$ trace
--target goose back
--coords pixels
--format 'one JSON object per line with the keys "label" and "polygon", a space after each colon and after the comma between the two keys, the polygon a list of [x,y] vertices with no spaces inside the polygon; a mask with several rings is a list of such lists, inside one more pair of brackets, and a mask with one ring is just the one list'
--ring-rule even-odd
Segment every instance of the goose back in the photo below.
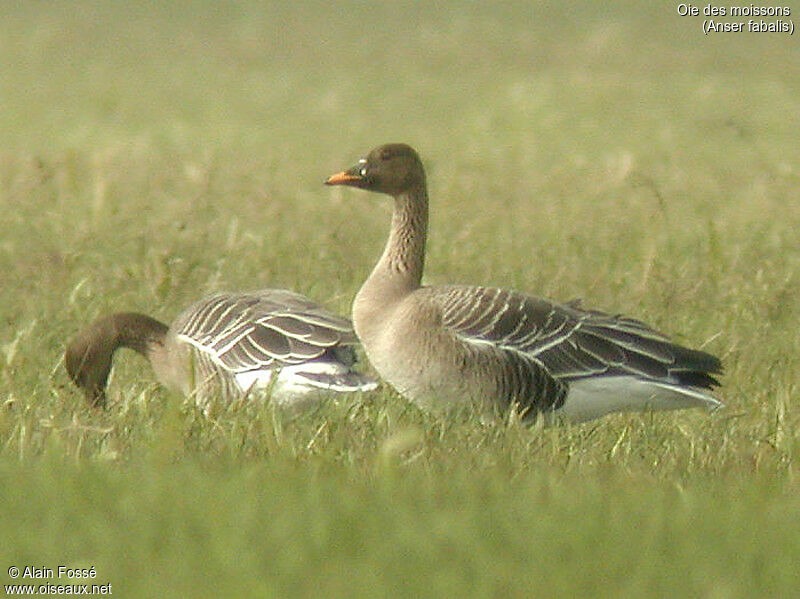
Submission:
{"label": "goose back", "polygon": [[175,341],[188,347],[195,367],[194,386],[200,388],[214,382],[222,386],[225,395],[272,388],[274,396],[281,400],[293,399],[311,388],[338,391],[370,390],[378,385],[373,377],[353,370],[356,359],[355,347],[357,340],[349,320],[330,312],[304,296],[285,290],[263,290],[249,293],[219,293],[196,303],[179,315],[171,328],[170,335]]}

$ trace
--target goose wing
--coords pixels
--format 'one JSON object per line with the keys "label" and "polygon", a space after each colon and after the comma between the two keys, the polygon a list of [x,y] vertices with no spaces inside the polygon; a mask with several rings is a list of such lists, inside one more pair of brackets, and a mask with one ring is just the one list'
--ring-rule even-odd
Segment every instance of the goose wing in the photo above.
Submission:
{"label": "goose wing", "polygon": [[561,305],[510,290],[482,287],[451,286],[442,288],[437,297],[444,325],[467,343],[493,345],[513,353],[523,354],[542,366],[556,380],[567,382],[579,378],[606,375],[631,375],[659,382],[709,388],[719,383],[712,375],[721,372],[721,361],[707,353],[682,347],[673,343],[665,336],[638,320],[581,308],[579,300]]}
{"label": "goose wing", "polygon": [[334,346],[355,344],[356,340],[350,321],[328,311],[304,296],[285,290],[267,290],[250,293],[220,293],[194,304],[178,317],[172,328],[178,338],[192,345],[209,356],[225,369],[233,373],[298,364],[320,358]]}

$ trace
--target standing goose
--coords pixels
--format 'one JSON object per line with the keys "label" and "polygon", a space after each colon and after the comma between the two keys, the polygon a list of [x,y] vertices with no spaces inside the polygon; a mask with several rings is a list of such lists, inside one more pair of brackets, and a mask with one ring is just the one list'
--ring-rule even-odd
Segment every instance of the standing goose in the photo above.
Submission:
{"label": "standing goose", "polygon": [[248,293],[219,293],[198,302],[181,313],[170,327],[146,315],[135,313],[117,313],[98,319],[75,336],[67,346],[65,358],[68,374],[93,405],[105,405],[105,390],[114,352],[121,347],[133,349],[149,360],[158,378],[165,386],[189,396],[193,393],[198,404],[207,409],[215,393],[227,400],[241,397],[251,390],[272,389],[272,398],[279,403],[293,403],[312,392],[322,390],[344,392],[373,390],[378,384],[373,377],[354,370],[356,339],[349,320],[331,313],[304,296],[285,290],[264,290]]}
{"label": "standing goose", "polygon": [[421,286],[428,221],[428,199],[424,166],[415,150],[404,144],[389,144],[375,148],[353,168],[333,175],[325,182],[329,185],[345,185],[390,195],[395,199],[390,233],[383,254],[355,298],[352,312],[355,330],[377,372],[400,393],[428,409],[442,411],[469,402],[495,410],[514,404],[525,413],[550,413],[573,422],[589,420],[613,412],[629,410],[661,410],[703,406],[713,408],[722,404],[707,392],[720,383],[712,376],[722,371],[719,359],[705,352],[681,347],[640,321],[582,308],[577,301],[562,305],[506,289],[453,285],[433,287]]}

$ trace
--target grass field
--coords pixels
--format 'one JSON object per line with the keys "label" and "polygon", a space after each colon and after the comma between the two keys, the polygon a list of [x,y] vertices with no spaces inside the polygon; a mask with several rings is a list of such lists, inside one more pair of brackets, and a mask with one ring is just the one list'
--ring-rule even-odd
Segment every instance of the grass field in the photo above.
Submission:
{"label": "grass field", "polygon": [[[184,2],[6,2],[0,10],[0,579],[7,585],[9,566],[89,568],[120,597],[417,597],[780,597],[800,590],[800,361],[800,157],[800,53],[794,37],[780,34],[702,34],[702,17],[678,17],[675,5],[631,1],[543,6],[525,3],[310,3]],[[338,399],[292,421],[266,406],[232,407],[212,421],[156,385],[145,362],[120,352],[105,413],[90,410],[66,378],[62,358],[65,340],[89,319],[116,310],[140,310],[166,321],[207,292],[275,286],[296,289],[343,313],[380,252],[388,229],[389,203],[360,192],[323,187],[324,178],[386,141],[406,141],[419,149],[427,166],[433,208],[426,280],[503,285],[564,301],[581,296],[588,305],[641,317],[683,342],[718,354],[724,361],[723,411],[620,415],[579,426],[550,428],[461,417],[439,419],[420,412],[389,390]],[[15,582],[65,584],[79,581],[19,579]]]}

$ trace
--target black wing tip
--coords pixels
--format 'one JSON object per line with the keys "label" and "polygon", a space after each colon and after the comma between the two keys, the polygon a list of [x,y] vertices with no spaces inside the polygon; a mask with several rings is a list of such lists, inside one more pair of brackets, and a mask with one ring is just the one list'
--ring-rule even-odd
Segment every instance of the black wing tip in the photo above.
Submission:
{"label": "black wing tip", "polygon": [[721,360],[716,356],[704,351],[692,349],[680,346],[674,346],[676,361],[670,369],[670,373],[680,384],[699,388],[710,389],[721,386],[720,382],[715,375],[723,375],[724,369]]}
{"label": "black wing tip", "polygon": [[683,386],[704,389],[713,389],[722,385],[718,379],[707,372],[691,371],[685,371],[683,372],[676,372],[672,374],[677,383]]}
{"label": "black wing tip", "polygon": [[723,366],[721,360],[716,356],[701,350],[692,349],[676,345],[674,348],[676,358],[675,367],[679,369],[697,371],[713,374],[722,374],[723,370]]}

